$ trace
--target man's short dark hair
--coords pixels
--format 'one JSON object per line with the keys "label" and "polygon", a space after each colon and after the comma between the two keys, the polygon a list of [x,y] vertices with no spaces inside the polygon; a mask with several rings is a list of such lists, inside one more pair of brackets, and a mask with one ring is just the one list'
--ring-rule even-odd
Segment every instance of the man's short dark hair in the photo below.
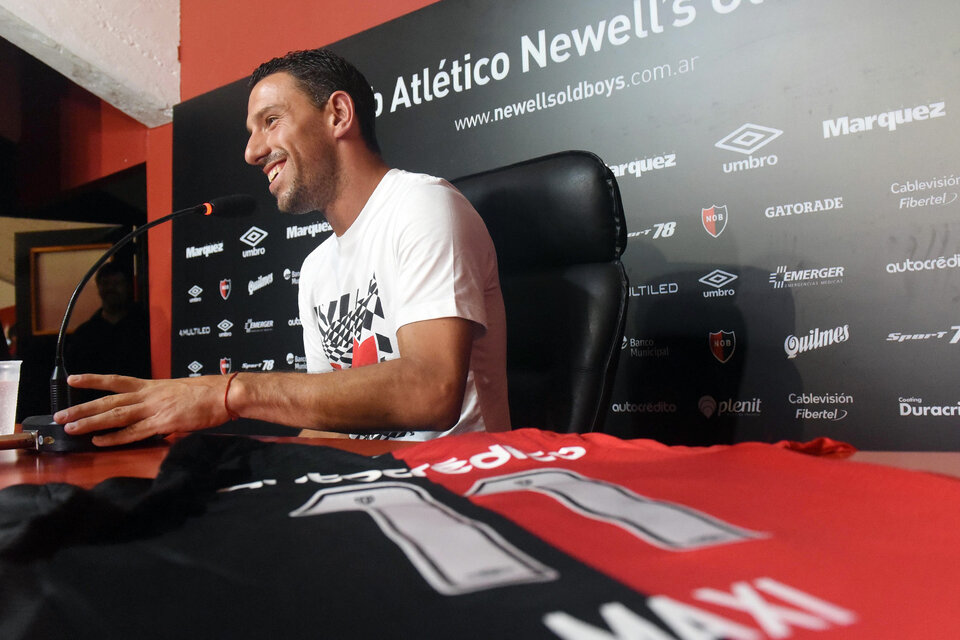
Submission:
{"label": "man's short dark hair", "polygon": [[95,275],[95,282],[100,283],[104,277],[106,277],[118,274],[124,276],[128,282],[132,282],[133,278],[132,270],[127,266],[115,260],[111,260],[102,265]]}
{"label": "man's short dark hair", "polygon": [[339,90],[346,92],[353,100],[363,139],[370,150],[378,154],[381,150],[376,139],[375,128],[376,107],[374,95],[370,85],[360,71],[340,56],[325,48],[311,50],[293,51],[262,64],[253,72],[248,85],[251,89],[264,78],[275,73],[283,72],[288,73],[295,78],[299,86],[311,99],[317,108],[323,108],[332,93]]}

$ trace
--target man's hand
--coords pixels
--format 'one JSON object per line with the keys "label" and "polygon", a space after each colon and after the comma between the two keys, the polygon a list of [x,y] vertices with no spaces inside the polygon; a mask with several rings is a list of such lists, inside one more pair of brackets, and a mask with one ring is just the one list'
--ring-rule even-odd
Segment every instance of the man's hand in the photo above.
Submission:
{"label": "man's hand", "polygon": [[111,391],[115,394],[57,412],[54,416],[54,421],[65,425],[65,431],[72,436],[120,427],[120,431],[94,436],[93,443],[98,446],[109,446],[125,444],[156,435],[164,435],[175,432],[199,430],[218,425],[229,420],[223,399],[227,378],[219,376],[166,380],[144,380],[125,376],[84,374],[69,376],[68,383],[73,387]]}

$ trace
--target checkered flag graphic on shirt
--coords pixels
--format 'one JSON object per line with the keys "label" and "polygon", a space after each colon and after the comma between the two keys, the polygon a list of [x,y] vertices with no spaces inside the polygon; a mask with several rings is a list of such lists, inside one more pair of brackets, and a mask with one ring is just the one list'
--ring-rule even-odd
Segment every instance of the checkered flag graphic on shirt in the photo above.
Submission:
{"label": "checkered flag graphic on shirt", "polygon": [[389,338],[375,331],[378,318],[382,320],[384,315],[375,274],[371,278],[365,295],[361,298],[360,289],[353,294],[346,294],[337,299],[314,308],[325,354],[332,365],[336,368],[350,368],[354,363],[354,351],[355,345],[364,343],[364,338],[371,336],[375,337],[375,345],[379,353],[393,353],[392,345]]}

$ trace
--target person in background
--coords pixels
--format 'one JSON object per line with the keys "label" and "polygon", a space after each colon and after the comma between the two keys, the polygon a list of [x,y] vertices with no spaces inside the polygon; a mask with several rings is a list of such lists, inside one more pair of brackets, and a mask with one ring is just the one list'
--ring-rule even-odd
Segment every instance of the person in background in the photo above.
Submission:
{"label": "person in background", "polygon": [[[114,374],[144,378],[151,378],[151,371],[148,316],[134,299],[133,277],[131,271],[117,262],[108,262],[102,266],[95,276],[96,287],[101,301],[101,307],[69,336],[66,345],[65,362],[68,372],[77,372],[101,374]],[[81,389],[71,389],[71,397],[74,404],[95,399],[107,395],[104,391]]]}

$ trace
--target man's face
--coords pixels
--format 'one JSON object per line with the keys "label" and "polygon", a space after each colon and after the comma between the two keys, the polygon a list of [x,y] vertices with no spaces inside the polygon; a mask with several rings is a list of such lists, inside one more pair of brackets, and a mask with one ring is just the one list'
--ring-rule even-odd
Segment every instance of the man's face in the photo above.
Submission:
{"label": "man's face", "polygon": [[317,108],[308,96],[298,87],[295,79],[289,74],[282,72],[267,76],[255,85],[250,94],[248,102],[247,128],[250,134],[244,157],[248,163],[262,168],[269,182],[269,191],[276,197],[279,210],[290,213],[300,214],[316,210],[323,211],[339,196],[340,169],[332,136],[328,109]]}
{"label": "man's face", "polygon": [[127,276],[121,273],[110,273],[103,276],[97,280],[97,286],[99,294],[101,298],[103,308],[110,312],[114,312],[119,311],[127,307],[132,300],[132,293],[131,284]]}

